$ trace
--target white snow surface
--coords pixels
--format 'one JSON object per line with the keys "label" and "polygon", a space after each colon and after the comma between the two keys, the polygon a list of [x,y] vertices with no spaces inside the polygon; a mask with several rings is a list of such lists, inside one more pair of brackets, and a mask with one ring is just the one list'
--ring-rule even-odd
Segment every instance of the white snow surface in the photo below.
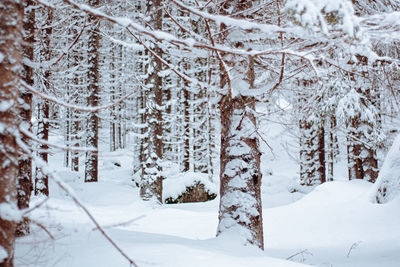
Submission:
{"label": "white snow surface", "polygon": [[[293,177],[297,171],[296,163],[279,150],[276,140],[282,137],[278,128],[273,128],[268,132],[276,157],[271,157],[269,152],[263,155],[263,183],[262,190],[265,252],[250,246],[242,246],[233,231],[215,238],[218,221],[219,198],[210,202],[164,205],[142,201],[139,197],[139,191],[132,181],[130,151],[120,151],[100,154],[100,182],[83,184],[83,173],[74,173],[62,167],[62,153],[55,153],[50,159],[50,164],[57,169],[60,176],[75,192],[107,232],[139,266],[169,266],[173,267],[202,266],[245,266],[298,267],[302,266],[339,267],[398,267],[400,260],[400,198],[383,205],[371,203],[370,195],[373,185],[367,182],[359,181],[338,181],[325,183],[306,195],[300,192],[290,193],[293,188]],[[31,213],[32,219],[45,226],[55,239],[51,240],[45,232],[33,224],[31,236],[18,239],[15,258],[16,266],[96,267],[123,266],[129,267],[129,263],[109,244],[84,214],[55,184],[51,183],[49,201]],[[118,160],[122,167],[102,163],[109,160]],[[39,203],[42,199],[34,198],[32,205]]]}
{"label": "white snow surface", "polygon": [[2,261],[8,257],[8,253],[1,245],[0,247],[0,261]]}

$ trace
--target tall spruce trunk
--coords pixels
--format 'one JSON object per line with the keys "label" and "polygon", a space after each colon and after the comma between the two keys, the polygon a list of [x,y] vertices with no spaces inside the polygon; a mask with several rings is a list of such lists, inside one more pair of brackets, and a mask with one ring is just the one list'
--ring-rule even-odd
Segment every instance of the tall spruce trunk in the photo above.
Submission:
{"label": "tall spruce trunk", "polygon": [[[162,70],[162,64],[159,59],[153,57],[149,64],[148,69],[149,76],[146,82],[151,88],[148,96],[146,100],[146,114],[144,114],[144,119],[147,125],[147,132],[146,136],[143,140],[144,144],[144,148],[141,152],[143,153],[142,174],[142,179],[140,185],[140,195],[145,200],[151,199],[153,198],[162,203],[162,183],[163,179],[162,174],[162,168],[161,164],[163,159],[163,119],[162,115],[163,95],[163,79],[158,75]],[[151,1],[147,1],[147,12],[152,18],[153,25],[152,26],[154,30],[162,30],[162,18],[163,14],[162,9],[162,0],[155,0]],[[162,56],[162,49],[155,44],[153,50],[158,56]]]}
{"label": "tall spruce trunk", "polygon": [[[29,203],[33,187],[32,182],[32,162],[30,158],[22,153],[19,158],[18,165],[17,191],[18,207],[20,209],[25,209],[29,207]],[[24,8],[27,14],[24,19],[24,43],[23,47],[24,55],[27,59],[34,61],[34,47],[35,25],[35,10],[31,8],[34,6],[34,2],[30,0],[24,0]],[[32,94],[24,90],[21,94],[21,98],[24,102],[20,107],[20,117],[23,122],[22,127],[29,131],[30,131],[32,126],[31,122],[32,112]],[[25,218],[17,224],[16,233],[17,236],[22,236],[26,235],[30,232],[29,227],[29,220]],[[32,86],[34,85],[33,74],[33,69],[26,65],[24,65],[23,78],[26,83]],[[22,141],[26,144],[30,143],[29,139],[25,137]]]}
{"label": "tall spruce trunk", "polygon": [[359,73],[361,71],[362,77],[357,77],[353,74],[350,74],[350,78],[353,83],[354,89],[359,96],[359,104],[362,109],[356,114],[349,118],[347,122],[348,134],[347,140],[348,166],[349,179],[363,179],[373,183],[375,182],[378,176],[378,171],[377,148],[379,143],[377,134],[381,131],[381,125],[379,117],[379,114],[375,114],[374,118],[369,117],[365,118],[365,110],[367,110],[371,113],[377,112],[377,96],[376,89],[372,83],[370,77],[368,70],[368,58],[360,55],[355,55],[358,63],[354,66]]}
{"label": "tall spruce trunk", "polygon": [[[49,104],[45,101],[40,101],[38,108],[38,137],[44,141],[48,141],[49,137],[50,117],[50,108]],[[48,15],[46,21],[46,28],[44,31],[44,46],[42,52],[41,50],[43,61],[49,62],[51,59],[51,39],[53,28],[52,29],[53,15],[53,11],[49,9]],[[49,194],[48,176],[42,172],[40,168],[36,168],[35,187],[35,195],[43,195],[48,196]],[[40,149],[39,156],[44,162],[48,162],[48,150],[49,148],[47,144],[44,143],[40,145]],[[51,74],[50,70],[45,70],[44,75],[44,90],[49,92],[50,88],[50,82]]]}
{"label": "tall spruce trunk", "polygon": [[219,221],[217,235],[230,231],[245,238],[247,242],[255,245],[263,249],[262,207],[261,206],[261,180],[259,143],[258,138],[253,134],[257,127],[257,123],[255,118],[245,110],[245,103],[248,104],[250,100],[246,99],[246,103],[239,97],[232,98],[229,96],[225,96],[220,105],[221,119],[221,147],[220,162],[221,166],[220,175],[221,184],[220,191],[220,198]]}
{"label": "tall spruce trunk", "polygon": [[[216,236],[227,234],[237,237],[245,244],[252,244],[262,249],[264,247],[263,236],[261,194],[261,182],[262,176],[260,168],[260,160],[261,154],[259,149],[258,124],[254,115],[256,99],[252,97],[247,97],[239,95],[245,83],[249,89],[254,89],[255,74],[253,57],[234,57],[227,55],[223,55],[230,74],[229,78],[222,64],[220,82],[221,89],[227,88],[229,92],[220,100],[221,132],[220,173],[220,193],[219,222]],[[222,8],[222,15],[239,13],[252,7],[252,1],[223,1]],[[244,33],[239,30],[228,29],[223,23],[220,30],[224,33],[224,42],[231,33],[236,36]],[[235,40],[234,47],[245,49],[244,40]],[[240,92],[233,97],[232,91]]]}
{"label": "tall spruce trunk", "polygon": [[[71,109],[71,128],[70,132],[71,136],[71,147],[80,147],[80,133],[81,125],[80,127],[81,121],[80,112],[76,110]],[[73,100],[75,104],[79,104],[79,86],[80,82],[79,75],[80,74],[74,73],[73,82],[74,86],[71,87],[73,91],[71,95]],[[79,151],[71,151],[71,170],[78,172],[79,170]],[[75,51],[72,57],[72,63],[79,64],[83,60],[81,56],[79,56],[79,52]],[[74,36],[79,32],[74,29]]]}
{"label": "tall spruce trunk", "polygon": [[[88,88],[89,94],[87,100],[88,106],[98,106],[99,104],[99,55],[98,51],[100,42],[99,27],[99,20],[95,17],[88,14],[88,25],[91,25],[88,40]],[[90,112],[87,121],[86,144],[89,147],[96,149],[98,148],[98,134],[99,118],[97,112]],[[98,151],[94,152],[86,152],[85,169],[85,182],[98,182]],[[89,0],[89,5],[92,7],[96,7],[100,4],[99,0]]]}
{"label": "tall spruce trunk", "polygon": [[17,179],[18,158],[19,148],[16,137],[19,130],[18,102],[20,83],[20,78],[22,55],[22,35],[24,11],[22,1],[6,0],[2,0],[0,7],[0,113],[0,203],[1,207],[0,220],[0,249],[1,253],[0,264],[1,267],[12,267],[14,259],[15,230],[16,223],[20,218],[16,217],[17,203],[17,193],[16,189]]}
{"label": "tall spruce trunk", "polygon": [[[325,142],[325,134],[324,117],[320,113],[319,107],[311,107],[302,111],[301,119],[299,121],[299,127],[300,137],[299,141],[300,145],[300,184],[306,186],[314,186],[326,182]],[[314,92],[312,91],[315,81],[302,79],[298,83],[300,91],[299,96],[299,108],[304,109],[304,106],[309,106],[308,100]],[[318,103],[321,99],[317,99]]]}

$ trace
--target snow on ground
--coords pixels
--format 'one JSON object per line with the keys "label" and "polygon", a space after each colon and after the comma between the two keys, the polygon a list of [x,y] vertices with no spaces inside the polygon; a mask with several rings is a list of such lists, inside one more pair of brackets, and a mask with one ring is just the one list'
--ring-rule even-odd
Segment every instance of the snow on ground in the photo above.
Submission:
{"label": "snow on ground", "polygon": [[[323,184],[307,195],[300,192],[289,193],[295,186],[295,178],[298,170],[295,162],[287,157],[286,153],[275,148],[276,157],[270,158],[264,154],[263,176],[263,207],[265,251],[238,245],[229,237],[215,238],[218,219],[218,199],[205,203],[161,205],[140,200],[138,190],[132,180],[131,166],[131,152],[121,151],[101,154],[99,183],[84,184],[82,173],[74,173],[62,167],[62,153],[56,153],[51,158],[51,165],[58,169],[60,175],[72,188],[110,235],[139,266],[220,266],[263,266],[280,267],[310,265],[324,267],[391,267],[400,266],[400,198],[385,205],[371,204],[370,199],[372,185],[362,181],[337,181]],[[32,235],[17,240],[16,266],[98,267],[129,266],[128,262],[110,245],[88,219],[55,184],[50,183],[51,197],[44,205],[32,212],[32,219],[45,226],[56,240],[52,241],[44,231],[34,224]],[[44,199],[34,198],[32,203],[38,203]],[[112,161],[118,162],[121,167],[108,163]]]}

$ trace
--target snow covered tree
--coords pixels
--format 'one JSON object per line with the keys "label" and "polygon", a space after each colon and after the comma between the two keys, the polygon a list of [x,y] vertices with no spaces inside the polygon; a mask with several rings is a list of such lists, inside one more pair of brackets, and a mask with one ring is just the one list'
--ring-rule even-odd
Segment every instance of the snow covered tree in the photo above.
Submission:
{"label": "snow covered tree", "polygon": [[[89,94],[87,98],[87,102],[88,106],[98,106],[100,101],[99,96],[99,55],[98,51],[100,42],[99,26],[99,22],[97,18],[89,14],[88,19],[88,24],[90,28],[88,39],[88,90]],[[98,149],[99,119],[97,112],[91,112],[87,119],[86,146]],[[86,152],[85,169],[85,182],[98,182],[98,151],[94,152]],[[99,7],[100,1],[96,0],[89,0],[89,5],[93,7]]]}
{"label": "snow covered tree", "polygon": [[[312,186],[326,182],[325,142],[325,120],[324,115],[321,111],[321,106],[319,103],[323,101],[321,93],[316,91],[316,82],[311,80],[302,79],[299,83],[300,90],[299,97],[300,106],[303,110],[299,123],[300,137],[300,185]],[[317,98],[311,97],[318,94]],[[308,102],[311,98],[312,103]]]}
{"label": "snow covered tree", "polygon": [[0,3],[0,229],[1,233],[0,238],[0,266],[9,267],[13,266],[16,221],[20,220],[17,210],[16,185],[17,184],[19,144],[17,142],[17,137],[19,133],[20,120],[18,114],[18,102],[20,82],[20,74],[22,70],[22,60],[23,24],[24,10],[22,1],[5,0]]}
{"label": "snow covered tree", "polygon": [[[23,209],[28,208],[33,186],[32,181],[32,160],[26,155],[22,153],[19,158],[18,165],[17,195],[18,201],[18,208]],[[35,25],[35,17],[34,2],[30,0],[24,0],[24,8],[25,12],[23,28],[24,28],[24,37],[23,48],[25,60],[34,61],[34,47]],[[32,93],[22,89],[23,90],[21,94],[20,113],[21,120],[23,121],[21,125],[25,130],[31,131],[32,123],[31,125],[32,109]],[[26,83],[31,86],[34,86],[33,68],[26,64],[24,64],[23,73],[23,78]],[[29,220],[25,218],[23,221],[19,222],[17,226],[16,233],[17,236],[22,236],[29,233]],[[30,141],[27,137],[22,140],[26,144],[30,144]]]}
{"label": "snow covered tree", "polygon": [[[220,87],[229,91],[220,101],[221,130],[220,173],[220,198],[219,221],[217,235],[233,233],[243,239],[245,243],[253,244],[263,249],[263,238],[261,196],[261,180],[259,140],[257,133],[257,120],[254,114],[256,99],[245,95],[245,91],[254,89],[255,73],[253,56],[235,57],[231,55],[225,55],[222,60],[227,64],[221,62],[221,72]],[[236,0],[219,2],[220,14],[226,15],[237,14],[238,18],[243,18],[243,11],[252,7],[252,1],[247,1]],[[245,33],[242,29],[230,28],[221,23],[221,32],[224,32],[222,42],[231,43],[233,47],[246,49]]]}
{"label": "snow covered tree", "polygon": [[[51,10],[46,13],[44,28],[41,32],[41,41],[42,45],[40,51],[40,58],[41,62],[43,62],[42,66],[43,70],[42,77],[43,90],[46,94],[50,92],[51,82],[51,73],[48,66],[52,56],[52,49],[51,47],[52,43],[53,21],[53,11]],[[43,100],[39,100],[37,115],[38,119],[38,132],[37,134],[39,138],[47,142],[49,138],[50,124],[50,106],[48,102]],[[42,172],[40,168],[36,168],[35,181],[35,195],[44,195],[48,197],[49,193],[48,176]],[[39,151],[39,156],[44,162],[48,162],[48,152],[49,146],[45,143],[41,143]]]}
{"label": "snow covered tree", "polygon": [[349,74],[350,89],[348,93],[340,100],[339,109],[346,124],[347,134],[347,147],[349,175],[349,179],[364,179],[374,183],[378,175],[378,165],[376,153],[377,148],[381,139],[380,132],[379,116],[377,108],[375,107],[376,101],[375,87],[368,78],[368,72],[366,68],[367,62],[365,57],[358,57],[360,64],[363,69],[361,77],[357,77],[353,74]]}
{"label": "snow covered tree", "polygon": [[[145,99],[144,98],[145,108],[144,121],[147,127],[145,137],[142,141],[145,147],[141,150],[142,156],[142,179],[140,185],[140,194],[143,199],[148,199],[155,198],[162,204],[162,178],[163,143],[162,137],[163,133],[163,120],[162,116],[163,102],[163,79],[161,75],[162,67],[162,63],[157,57],[153,57],[145,67],[147,72]],[[151,17],[151,25],[154,30],[162,30],[163,19],[162,0],[157,0],[153,1],[147,1],[147,10],[146,14]],[[158,57],[162,56],[162,50],[157,43],[153,43],[151,47]]]}

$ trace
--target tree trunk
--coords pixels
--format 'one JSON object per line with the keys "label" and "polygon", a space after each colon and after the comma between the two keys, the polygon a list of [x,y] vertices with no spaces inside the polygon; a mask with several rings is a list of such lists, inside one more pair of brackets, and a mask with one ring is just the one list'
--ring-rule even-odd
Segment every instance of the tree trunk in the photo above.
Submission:
{"label": "tree trunk", "polygon": [[374,86],[371,82],[368,71],[368,58],[360,55],[354,55],[357,60],[357,65],[353,66],[363,75],[361,77],[350,74],[353,89],[347,94],[353,97],[353,102],[357,101],[358,110],[351,110],[350,114],[353,114],[347,119],[348,141],[347,149],[348,155],[349,179],[363,179],[374,183],[378,176],[378,163],[376,150],[379,145],[379,135],[382,127],[380,121],[377,106],[377,98]]}
{"label": "tree trunk", "polygon": [[[89,94],[87,101],[88,106],[99,106],[99,54],[98,52],[100,40],[100,36],[98,32],[99,27],[99,23],[96,17],[89,15],[88,18],[88,25],[92,25],[89,32],[88,43],[88,88]],[[98,149],[98,128],[99,120],[97,112],[93,112],[89,114],[87,121],[87,126],[86,145],[91,148]],[[98,182],[98,151],[94,152],[86,152],[85,169],[85,182]],[[92,7],[98,7],[100,1],[96,0],[89,0],[89,5]]]}
{"label": "tree trunk", "polygon": [[[252,244],[262,249],[264,248],[263,239],[262,212],[261,199],[261,180],[259,140],[257,133],[257,120],[254,115],[256,99],[249,97],[241,96],[243,86],[254,90],[255,73],[253,57],[234,57],[227,55],[223,55],[230,74],[229,77],[225,68],[221,63],[221,70],[220,83],[221,89],[228,89],[228,94],[223,97],[220,102],[221,130],[220,177],[220,194],[219,221],[217,235],[230,234],[241,239],[246,244]],[[244,14],[240,11],[252,8],[252,1],[224,1],[221,7],[222,15],[231,14]],[[247,34],[238,30],[228,29],[223,23],[220,30],[224,33],[223,42],[231,34],[238,35]],[[246,49],[244,41],[236,40],[233,45],[237,48]]]}
{"label": "tree trunk", "polygon": [[[326,182],[325,142],[325,131],[323,114],[322,116],[318,105],[306,110],[302,110],[302,117],[299,122],[300,142],[300,185],[313,186]],[[312,91],[315,81],[302,79],[298,84],[301,91],[299,94],[299,108],[304,109],[303,105],[309,105],[307,102],[311,95],[316,93]],[[317,99],[318,102],[321,102],[321,99]]]}
{"label": "tree trunk", "polygon": [[217,235],[230,231],[240,235],[246,239],[246,243],[253,244],[263,249],[262,210],[261,203],[261,186],[260,155],[258,139],[254,132],[257,126],[255,117],[245,111],[245,106],[252,100],[248,100],[244,103],[242,98],[238,97],[232,98],[225,96],[220,104],[221,118],[221,149],[220,162],[221,166],[220,175],[221,179],[219,221]]}
{"label": "tree trunk", "polygon": [[337,124],[336,117],[334,113],[331,113],[328,118],[329,122],[328,126],[327,151],[327,181],[333,181],[334,179],[334,165],[336,162],[336,158],[339,152],[337,135],[336,134],[336,130]]}
{"label": "tree trunk", "polygon": [[[21,154],[19,158],[18,165],[17,191],[18,207],[20,209],[25,209],[29,207],[29,203],[33,187],[32,180],[32,161],[28,156]],[[27,14],[24,19],[24,47],[23,45],[24,56],[28,59],[32,61],[34,60],[34,47],[35,25],[35,13],[34,9],[30,9],[34,6],[34,2],[30,0],[24,0],[24,9],[26,10]],[[23,103],[20,107],[20,117],[23,122],[22,126],[30,132],[32,126],[31,122],[32,112],[32,94],[24,90],[21,95]],[[16,236],[23,236],[29,234],[29,219],[24,219],[17,224]],[[33,69],[25,64],[24,66],[23,77],[25,82],[29,85],[34,86],[33,73]],[[31,142],[27,137],[22,140],[25,144],[29,144]]]}
{"label": "tree trunk", "polygon": [[[163,142],[162,138],[163,134],[163,120],[162,113],[163,97],[162,78],[158,75],[162,68],[162,64],[160,60],[154,57],[149,64],[149,77],[146,83],[151,86],[151,91],[146,101],[147,111],[145,115],[145,119],[148,129],[147,134],[143,141],[145,143],[143,163],[141,187],[140,190],[141,197],[145,200],[154,198],[162,204],[162,168],[161,164],[163,159]],[[163,14],[161,6],[162,0],[147,1],[148,7],[147,13],[152,16],[154,21],[153,28],[156,30],[162,30],[162,18]],[[161,48],[154,44],[154,50],[157,55],[161,56],[162,52]]]}
{"label": "tree trunk", "polygon": [[12,267],[14,258],[15,228],[17,219],[14,215],[17,209],[16,189],[18,161],[18,155],[19,149],[16,138],[16,133],[18,133],[19,122],[17,100],[19,95],[21,63],[22,57],[22,32],[24,12],[22,2],[11,0],[2,0],[0,10],[0,106],[0,203],[1,207],[0,222],[0,253],[1,251],[0,264],[1,267]]}
{"label": "tree trunk", "polygon": [[[38,109],[38,137],[44,141],[48,141],[49,135],[49,129],[50,125],[49,120],[50,109],[49,104],[45,101],[40,101]],[[44,47],[42,51],[42,56],[45,62],[50,61],[51,57],[51,42],[53,15],[53,11],[49,10],[46,22],[46,28],[44,31]],[[35,187],[35,195],[42,195],[49,196],[48,176],[42,172],[39,168],[36,168]],[[45,144],[41,144],[40,147],[39,157],[45,162],[48,162],[48,151],[49,147]],[[46,91],[50,90],[50,79],[51,75],[50,70],[45,70],[44,77],[44,90]]]}

